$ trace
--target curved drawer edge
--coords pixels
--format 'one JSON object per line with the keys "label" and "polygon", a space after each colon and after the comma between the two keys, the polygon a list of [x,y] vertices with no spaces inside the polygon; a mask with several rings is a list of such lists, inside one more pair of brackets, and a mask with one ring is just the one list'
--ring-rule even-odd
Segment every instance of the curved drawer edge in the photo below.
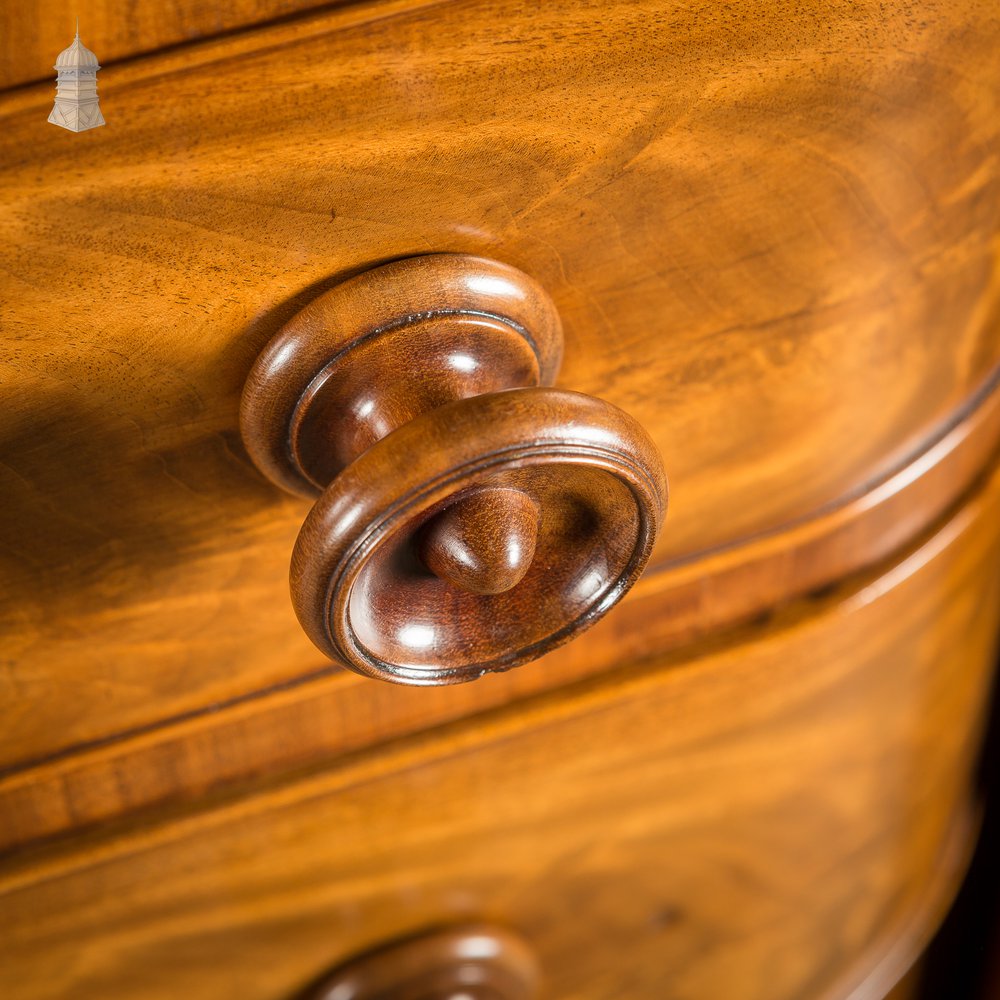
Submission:
{"label": "curved drawer edge", "polygon": [[955,816],[948,838],[942,849],[934,880],[920,887],[907,910],[831,987],[820,994],[818,1000],[885,1000],[918,961],[946,916],[957,895],[970,864],[981,829],[982,809],[970,802],[964,810]]}

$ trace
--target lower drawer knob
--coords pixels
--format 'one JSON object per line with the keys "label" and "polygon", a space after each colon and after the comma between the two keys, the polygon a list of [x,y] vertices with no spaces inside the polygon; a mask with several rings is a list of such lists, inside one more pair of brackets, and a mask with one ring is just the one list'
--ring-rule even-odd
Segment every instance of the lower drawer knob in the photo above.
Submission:
{"label": "lower drawer knob", "polygon": [[467,926],[435,932],[394,943],[356,958],[337,969],[308,994],[307,1000],[534,1000],[538,995],[539,974],[536,962],[524,942],[508,931],[486,926]]}

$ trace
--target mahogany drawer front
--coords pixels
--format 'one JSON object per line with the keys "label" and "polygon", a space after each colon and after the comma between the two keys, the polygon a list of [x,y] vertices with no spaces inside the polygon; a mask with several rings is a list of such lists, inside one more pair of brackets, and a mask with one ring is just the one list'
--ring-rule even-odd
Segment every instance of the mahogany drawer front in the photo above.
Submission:
{"label": "mahogany drawer front", "polygon": [[[180,0],[166,4],[153,2],[135,6],[124,17],[120,6],[111,0],[95,0],[87,5],[81,24],[81,30],[90,47],[100,52],[102,65],[152,52],[164,46],[184,43],[275,20],[320,6],[319,0],[232,0],[224,5],[207,5],[196,0]],[[11,2],[0,4],[0,89],[50,78],[55,55],[66,45],[66,36],[80,12],[67,0],[40,0],[29,6]]]}
{"label": "mahogany drawer front", "polygon": [[554,297],[567,340],[560,385],[613,401],[640,420],[664,456],[675,499],[653,562],[665,566],[797,524],[857,493],[922,449],[969,401],[997,363],[998,343],[988,323],[1000,195],[988,158],[997,138],[997,25],[970,4],[953,4],[918,23],[876,5],[789,14],[783,5],[681,10],[672,5],[413,3],[354,6],[102,70],[99,86],[108,127],[75,136],[46,124],[49,84],[5,95],[0,240],[7,399],[0,421],[0,485],[8,502],[0,532],[3,654],[1,762],[18,767],[288,684],[325,668],[295,623],[286,593],[287,560],[304,508],[267,485],[251,467],[237,435],[237,398],[255,354],[286,318],[337,279],[391,258],[440,250],[486,254],[525,269]]}
{"label": "mahogany drawer front", "polygon": [[995,655],[1000,605],[1000,473],[902,558],[821,598],[799,602],[772,620],[699,648],[432,732],[210,806],[61,846],[40,847],[0,873],[1,989],[20,1000],[80,996],[270,1000],[294,996],[325,970],[361,949],[452,921],[485,920],[518,930],[540,958],[547,998],[587,1000],[727,997],[736,1000],[842,998],[877,968],[880,997],[913,957],[954,888],[972,832],[968,783]]}

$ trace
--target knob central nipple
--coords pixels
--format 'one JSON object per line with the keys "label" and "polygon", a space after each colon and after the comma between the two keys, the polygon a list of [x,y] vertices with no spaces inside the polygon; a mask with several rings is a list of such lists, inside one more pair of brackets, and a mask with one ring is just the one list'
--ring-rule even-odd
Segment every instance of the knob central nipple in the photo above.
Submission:
{"label": "knob central nipple", "polygon": [[461,498],[433,518],[424,528],[418,543],[418,553],[425,566],[440,578],[468,592],[487,595],[501,594],[515,587],[527,573],[534,556],[540,521],[539,508],[532,498],[520,490],[505,487],[482,489]]}

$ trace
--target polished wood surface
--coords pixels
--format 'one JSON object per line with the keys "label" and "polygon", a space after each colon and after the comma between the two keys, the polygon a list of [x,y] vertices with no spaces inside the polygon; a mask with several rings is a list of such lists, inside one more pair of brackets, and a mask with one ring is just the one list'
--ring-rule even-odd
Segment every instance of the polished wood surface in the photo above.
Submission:
{"label": "polished wood surface", "polygon": [[877,1000],[920,1000],[920,985],[921,967],[918,963],[890,991],[879,996]]}
{"label": "polished wood surface", "polygon": [[[376,961],[396,942],[473,920],[516,929],[541,960],[545,998],[654,1000],[883,1000],[919,953],[955,889],[978,825],[969,784],[997,642],[1000,584],[1000,434],[998,304],[1000,17],[970,0],[920,12],[867,0],[849,7],[643,3],[388,0],[286,12],[240,1],[214,23],[180,2],[156,28],[83,35],[100,53],[107,128],[76,137],[46,125],[52,80],[0,95],[0,318],[6,407],[0,413],[0,713],[0,994],[21,997],[298,997],[320,988],[331,967],[375,958],[379,976],[407,966]],[[430,338],[414,338],[405,353],[416,395],[392,394],[371,420],[360,412],[393,337],[373,339],[362,374],[320,390],[290,437],[302,492],[313,496],[361,453],[385,488],[428,481],[424,448],[435,451],[443,413],[465,440],[514,444],[527,426],[589,421],[593,396],[633,414],[671,465],[673,523],[651,552],[651,573],[583,639],[546,655],[536,666],[456,688],[408,691],[327,667],[299,633],[283,591],[288,554],[303,517],[318,551],[336,537],[336,510],[286,498],[259,476],[239,432],[239,393],[266,343],[375,267],[443,252],[487,257],[531,275],[563,319],[565,358],[556,389],[544,389],[546,362],[491,314],[454,321],[454,342],[508,335],[510,350],[483,367],[483,379],[523,385],[501,403],[438,400]],[[480,662],[508,655],[550,609],[509,599],[567,552],[626,566],[631,531],[610,531],[627,496],[596,477],[572,486],[607,523],[579,548],[554,543],[551,482],[515,474],[436,500],[407,530],[423,566],[469,600],[446,618]],[[382,656],[409,623],[390,602],[402,558],[385,543],[362,577],[362,646]],[[182,30],[220,37],[115,65]],[[37,55],[27,43],[7,68],[16,75]],[[349,432],[329,437],[329,417],[351,413]],[[423,316],[421,334],[450,325]]]}
{"label": "polished wood surface", "polygon": [[321,981],[315,989],[309,991],[306,1000],[464,1000],[534,1000],[538,995],[538,968],[529,946],[508,931],[487,925],[470,925],[439,930],[385,945],[371,953],[354,959]]}
{"label": "polished wood surface", "polygon": [[[0,525],[3,648],[1,761],[15,767],[250,699],[324,669],[284,601],[284,566],[306,508],[262,483],[242,451],[236,427],[237,397],[256,354],[289,317],[335,282],[391,258],[442,250],[488,255],[526,270],[551,292],[564,322],[567,346],[559,385],[606,399],[634,415],[669,461],[676,504],[652,560],[662,567],[819,520],[901,469],[940,437],[996,364],[994,257],[1000,199],[990,156],[997,143],[997,19],[970,3],[954,3],[918,20],[875,3],[789,12],[784,5],[552,4],[506,2],[351,7],[101,70],[108,127],[75,136],[47,124],[50,83],[6,95],[0,103],[4,140],[0,226],[6,399],[0,430],[5,517]],[[87,816],[105,809],[87,792],[66,808]],[[156,797],[147,785],[109,793],[113,800]],[[771,595],[788,593],[768,572]]]}
{"label": "polished wood surface", "polygon": [[690,649],[384,747],[202,809],[182,810],[96,837],[34,850],[0,869],[0,916],[7,931],[0,945],[0,988],[24,1000],[80,995],[146,998],[291,997],[333,966],[382,943],[452,921],[493,920],[521,932],[539,958],[547,997],[765,1000],[842,998],[866,980],[920,913],[939,911],[958,880],[974,825],[968,822],[968,780],[994,660],[1000,608],[1000,474],[900,559],[831,592],[790,606],[773,620]]}
{"label": "polished wood surface", "polygon": [[71,41],[78,16],[87,45],[98,53],[102,65],[154,51],[163,47],[192,41],[271,21],[322,6],[331,7],[337,0],[230,0],[210,5],[202,0],[172,0],[168,3],[136,3],[125,5],[113,0],[35,0],[26,4],[9,0],[0,5],[0,89],[53,77],[52,67],[56,57]]}

